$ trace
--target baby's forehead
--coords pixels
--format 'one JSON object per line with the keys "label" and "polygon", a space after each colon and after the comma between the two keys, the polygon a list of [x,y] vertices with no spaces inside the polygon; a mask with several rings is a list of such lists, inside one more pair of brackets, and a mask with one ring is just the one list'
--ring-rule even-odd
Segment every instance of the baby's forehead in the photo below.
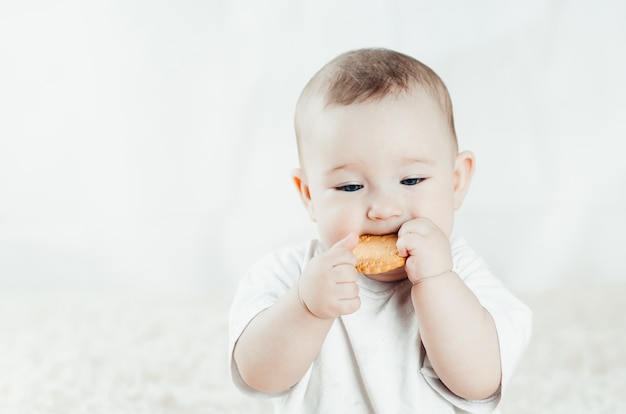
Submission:
{"label": "baby's forehead", "polygon": [[[389,96],[384,99],[344,105],[325,105],[324,100],[318,97],[310,101],[310,105],[303,112],[298,134],[298,151],[301,167],[308,168],[314,166],[319,167],[337,160],[343,162],[347,159],[355,158],[373,161],[382,157],[387,160],[393,159],[397,161],[401,157],[426,158],[442,160],[449,155],[453,158],[458,150],[455,137],[450,129],[444,112],[432,97],[421,96],[421,102],[409,96],[400,97]],[[380,151],[379,148],[398,148],[400,151]]]}
{"label": "baby's forehead", "polygon": [[319,95],[311,98],[307,103],[302,105],[297,129],[299,149],[301,153],[317,148],[319,144],[330,140],[340,139],[345,135],[351,136],[354,143],[359,143],[364,136],[369,136],[389,142],[399,136],[411,137],[411,143],[421,140],[424,135],[445,138],[451,142],[456,141],[449,127],[446,114],[434,98],[428,94],[422,93],[415,95],[408,93],[403,93],[396,95],[391,94],[379,99],[374,99],[348,105],[334,104],[329,104]]}
{"label": "baby's forehead", "polygon": [[432,108],[434,108],[447,120],[450,116],[448,110],[441,104],[440,100],[424,87],[418,85],[410,90],[395,90],[383,96],[378,96],[345,105],[340,103],[329,101],[327,95],[320,91],[302,96],[297,106],[295,120],[297,134],[306,132],[306,129],[315,127],[319,121],[328,116],[334,109],[341,108],[353,108],[357,110],[365,107],[380,106],[381,110],[387,107],[383,104],[390,101],[394,101],[410,110],[421,111],[425,102]]}

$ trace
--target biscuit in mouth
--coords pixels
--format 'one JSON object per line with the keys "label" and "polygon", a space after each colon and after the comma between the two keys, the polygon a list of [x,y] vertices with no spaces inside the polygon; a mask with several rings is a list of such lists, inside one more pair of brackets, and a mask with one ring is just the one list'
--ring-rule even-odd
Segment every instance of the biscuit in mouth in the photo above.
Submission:
{"label": "biscuit in mouth", "polygon": [[360,273],[367,274],[375,274],[384,273],[398,268],[404,266],[406,258],[399,255],[396,244],[398,238],[396,234],[391,234],[382,236],[370,235],[360,235],[358,244],[353,251],[357,258],[356,268]]}

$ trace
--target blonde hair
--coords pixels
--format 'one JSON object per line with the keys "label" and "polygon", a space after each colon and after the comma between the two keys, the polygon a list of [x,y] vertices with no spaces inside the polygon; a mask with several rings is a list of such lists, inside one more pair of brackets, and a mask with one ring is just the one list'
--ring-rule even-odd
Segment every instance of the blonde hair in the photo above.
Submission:
{"label": "blonde hair", "polygon": [[409,56],[392,50],[381,48],[367,48],[347,52],[338,56],[320,69],[307,84],[300,95],[296,109],[295,129],[298,142],[300,141],[299,117],[303,104],[312,96],[321,96],[325,107],[332,105],[348,105],[356,103],[379,100],[391,94],[397,94],[411,91],[419,87],[431,95],[438,103],[446,116],[455,147],[457,142],[455,131],[451,98],[445,85],[439,76],[429,67],[417,60]]}

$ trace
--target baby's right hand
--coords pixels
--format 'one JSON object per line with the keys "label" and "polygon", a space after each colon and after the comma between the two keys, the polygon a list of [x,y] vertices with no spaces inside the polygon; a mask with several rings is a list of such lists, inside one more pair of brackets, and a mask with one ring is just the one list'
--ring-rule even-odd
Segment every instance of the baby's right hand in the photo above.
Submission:
{"label": "baby's right hand", "polygon": [[305,268],[299,282],[299,297],[301,302],[308,311],[316,317],[325,319],[353,313],[360,307],[359,289],[357,283],[358,273],[355,267],[356,263],[356,258],[353,251],[358,241],[358,236],[353,232],[326,251],[313,258]]}

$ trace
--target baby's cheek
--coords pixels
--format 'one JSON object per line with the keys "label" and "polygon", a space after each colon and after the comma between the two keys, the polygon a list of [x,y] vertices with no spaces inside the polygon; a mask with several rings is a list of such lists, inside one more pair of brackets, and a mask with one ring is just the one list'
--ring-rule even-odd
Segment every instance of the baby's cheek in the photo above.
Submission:
{"label": "baby's cheek", "polygon": [[361,230],[360,223],[355,219],[354,215],[349,214],[349,212],[336,211],[335,214],[329,214],[323,222],[318,222],[318,231],[323,243],[327,246],[332,246],[347,236],[351,233],[361,234]]}
{"label": "baby's cheek", "polygon": [[318,225],[318,230],[320,237],[321,242],[325,249],[327,249],[334,245],[341,240],[348,236],[351,231],[340,226],[329,226],[322,228]]}

